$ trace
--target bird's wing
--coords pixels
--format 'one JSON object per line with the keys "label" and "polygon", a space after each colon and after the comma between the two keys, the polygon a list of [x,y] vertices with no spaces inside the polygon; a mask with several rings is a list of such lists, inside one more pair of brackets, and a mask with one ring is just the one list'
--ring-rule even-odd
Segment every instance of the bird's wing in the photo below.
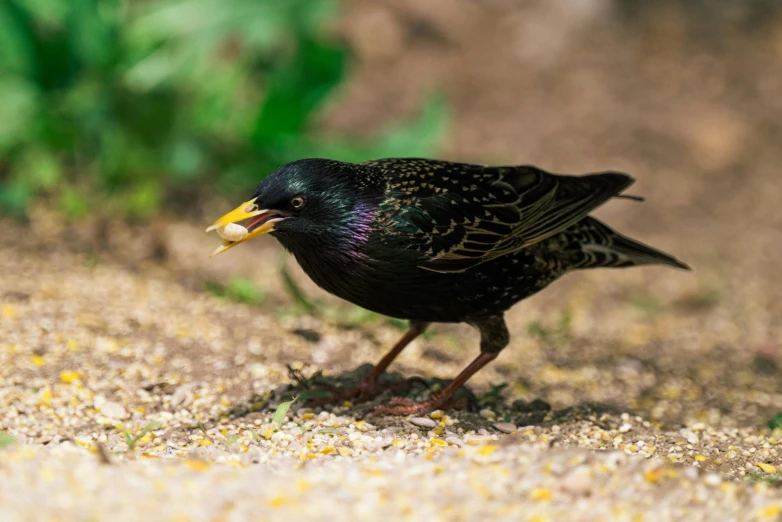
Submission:
{"label": "bird's wing", "polygon": [[608,199],[617,195],[635,181],[624,173],[609,172],[579,176],[570,176],[551,174],[533,166],[493,167],[413,159],[409,160],[381,160],[373,163],[384,170],[388,181],[388,194],[380,216],[385,235],[404,235],[410,248],[420,250],[428,260],[421,265],[430,270],[446,272],[462,271],[480,263],[527,247],[571,226]]}

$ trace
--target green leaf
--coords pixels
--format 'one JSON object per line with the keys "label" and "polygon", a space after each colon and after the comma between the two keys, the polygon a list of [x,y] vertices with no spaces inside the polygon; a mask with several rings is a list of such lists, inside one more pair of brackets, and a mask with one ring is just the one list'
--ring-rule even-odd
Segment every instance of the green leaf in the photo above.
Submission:
{"label": "green leaf", "polygon": [[302,133],[315,111],[331,91],[342,80],[347,51],[343,47],[313,40],[303,37],[299,40],[295,54],[287,65],[273,71],[269,78],[269,89],[256,121],[253,139],[255,144],[262,147],[272,145],[278,140]]}
{"label": "green leaf", "polygon": [[118,58],[114,54],[120,49],[116,42],[118,36],[115,21],[120,2],[116,0],[103,0],[99,2],[92,0],[70,0],[70,8],[66,22],[68,29],[68,37],[73,53],[87,65],[102,68],[108,68]]}
{"label": "green leaf", "polygon": [[90,214],[90,206],[85,195],[74,189],[66,188],[60,192],[58,204],[59,209],[68,217],[76,219],[82,218]]}
{"label": "green leaf", "polygon": [[48,150],[33,146],[24,151],[14,166],[14,170],[19,177],[23,177],[30,186],[35,189],[53,189],[61,179],[62,175],[61,166],[58,157]]}
{"label": "green leaf", "polygon": [[231,300],[244,303],[257,305],[262,303],[265,299],[266,295],[262,290],[258,288],[254,282],[247,278],[237,277],[230,280],[226,288],[227,297]]}
{"label": "green leaf", "polygon": [[35,36],[32,18],[13,0],[5,2],[0,2],[0,68],[6,76],[17,74],[28,78],[36,76],[36,59]]}
{"label": "green leaf", "polygon": [[33,195],[33,191],[29,184],[22,179],[19,179],[8,182],[0,183],[0,210],[16,216],[23,216],[29,205]]}
{"label": "green leaf", "polygon": [[278,407],[273,416],[273,422],[277,424],[277,426],[282,426],[284,422],[289,408],[295,402],[297,398],[294,398],[293,400],[286,402],[281,403]]}
{"label": "green leaf", "polygon": [[769,420],[767,424],[770,429],[773,430],[778,429],[782,429],[782,412],[776,414],[773,418]]}
{"label": "green leaf", "polygon": [[424,157],[433,153],[437,148],[446,134],[450,119],[447,101],[442,95],[432,95],[425,101],[420,115],[416,121],[396,126],[384,132],[382,136],[372,145],[378,157]]}
{"label": "green leaf", "polygon": [[36,112],[39,108],[39,100],[36,86],[23,78],[10,76],[0,76],[0,125],[0,155],[5,150],[28,140],[32,135]]}
{"label": "green leaf", "polygon": [[215,296],[227,299],[236,302],[254,305],[259,305],[263,303],[266,298],[265,292],[257,287],[253,281],[247,278],[241,277],[234,277],[226,285],[215,281],[207,281],[206,286],[207,290]]}
{"label": "green leaf", "polygon": [[158,428],[162,425],[160,422],[155,421],[147,424],[142,429],[137,436],[132,437],[125,431],[124,436],[125,440],[128,447],[128,451],[133,451],[135,447],[139,440],[145,436],[149,432]]}
{"label": "green leaf", "polygon": [[150,180],[139,185],[132,190],[129,195],[123,197],[126,205],[126,210],[129,215],[139,217],[144,217],[148,216],[158,209],[162,200],[161,188],[158,182]]}
{"label": "green leaf", "polygon": [[0,449],[4,449],[12,445],[17,443],[17,440],[10,434],[4,431],[0,431]]}
{"label": "green leaf", "polygon": [[363,143],[357,143],[341,139],[335,139],[328,137],[320,137],[311,141],[299,141],[286,150],[286,160],[301,157],[315,157],[334,158],[350,162],[360,162],[374,159],[392,157],[426,157],[434,155],[445,137],[450,119],[447,101],[441,95],[432,95],[424,102],[420,115],[412,121],[391,126],[374,139]]}

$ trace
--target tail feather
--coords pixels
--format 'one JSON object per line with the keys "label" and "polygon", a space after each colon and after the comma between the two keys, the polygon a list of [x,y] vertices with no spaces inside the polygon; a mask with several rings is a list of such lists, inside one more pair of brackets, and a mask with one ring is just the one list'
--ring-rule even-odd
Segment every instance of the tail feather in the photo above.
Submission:
{"label": "tail feather", "polygon": [[688,265],[669,255],[625,236],[615,231],[591,216],[583,219],[566,232],[571,240],[568,250],[575,255],[575,259],[570,258],[576,268],[623,267],[656,264],[691,270]]}

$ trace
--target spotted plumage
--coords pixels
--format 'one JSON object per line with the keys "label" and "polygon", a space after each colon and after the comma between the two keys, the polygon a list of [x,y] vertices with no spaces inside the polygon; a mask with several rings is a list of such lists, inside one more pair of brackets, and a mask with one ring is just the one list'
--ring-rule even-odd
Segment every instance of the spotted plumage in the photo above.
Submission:
{"label": "spotted plumage", "polygon": [[[450,392],[497,354],[509,341],[502,314],[517,302],[537,292],[565,273],[577,269],[658,264],[687,268],[682,262],[614,231],[588,214],[610,198],[617,197],[634,181],[624,173],[608,172],[578,176],[555,175],[532,166],[493,167],[422,159],[387,159],[355,164],[309,158],[284,165],[260,183],[252,197],[255,205],[279,217],[271,232],[296,258],[308,275],[325,290],[369,310],[412,321],[412,333],[419,333],[431,322],[466,322],[481,330],[481,356],[447,389],[424,405],[398,404],[387,411],[401,413],[426,410],[443,404]],[[395,348],[364,384],[364,393],[400,349]],[[299,196],[306,202],[300,209],[291,210],[289,202]]]}

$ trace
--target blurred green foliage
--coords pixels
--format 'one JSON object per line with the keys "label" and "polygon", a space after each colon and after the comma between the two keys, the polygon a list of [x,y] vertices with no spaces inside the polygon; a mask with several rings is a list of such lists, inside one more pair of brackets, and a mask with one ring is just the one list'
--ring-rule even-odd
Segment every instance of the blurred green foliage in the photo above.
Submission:
{"label": "blurred green foliage", "polygon": [[214,295],[234,302],[256,305],[262,305],[266,298],[266,293],[262,290],[250,279],[243,277],[237,277],[230,279],[226,284],[215,281],[206,281],[206,289]]}
{"label": "blurred green foliage", "polygon": [[50,198],[67,215],[78,217],[99,209],[139,218],[155,212],[164,202],[187,201],[216,189],[229,194],[249,191],[266,174],[283,163],[303,157],[325,157],[354,161],[386,156],[431,154],[446,129],[447,108],[439,96],[427,100],[417,120],[387,128],[369,143],[314,133],[311,120],[349,73],[350,50],[327,32],[338,12],[336,0],[2,0],[0,10],[0,210],[22,215],[38,197]]}

